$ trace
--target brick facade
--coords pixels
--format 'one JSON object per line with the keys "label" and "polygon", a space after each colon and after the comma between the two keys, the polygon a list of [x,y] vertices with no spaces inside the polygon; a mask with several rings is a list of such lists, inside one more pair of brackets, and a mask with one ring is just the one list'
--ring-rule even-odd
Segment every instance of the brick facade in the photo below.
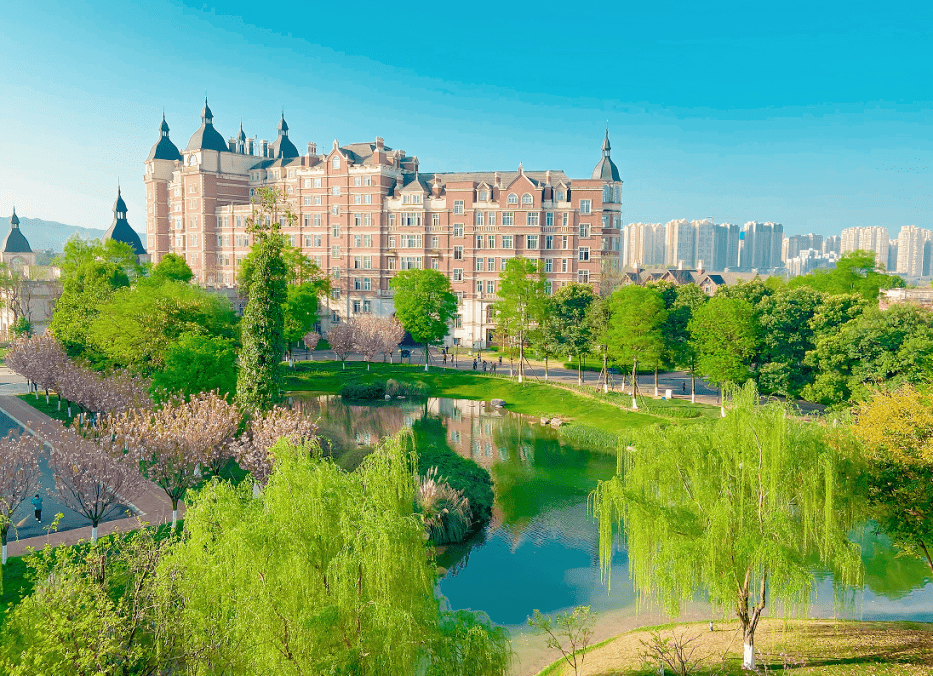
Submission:
{"label": "brick facade", "polygon": [[415,267],[437,269],[449,276],[462,305],[448,341],[479,348],[489,343],[493,327],[489,306],[495,301],[499,275],[505,261],[515,255],[544,260],[551,292],[571,281],[591,282],[598,290],[604,273],[620,270],[622,182],[609,157],[608,136],[603,143],[603,157],[590,179],[571,179],[560,171],[511,171],[421,173],[417,157],[387,147],[382,139],[340,146],[335,139],[330,150],[320,154],[312,142],[301,157],[291,143],[284,119],[280,122],[278,139],[272,143],[247,140],[242,132],[222,150],[207,140],[214,127],[206,103],[201,126],[178,159],[154,150],[146,162],[147,246],[155,263],[169,251],[184,255],[200,284],[209,287],[234,287],[238,266],[251,248],[244,224],[251,211],[250,198],[259,187],[277,187],[298,217],[296,224],[283,226],[283,233],[333,279],[333,292],[323,324],[361,313],[392,314],[390,279],[399,270]]}

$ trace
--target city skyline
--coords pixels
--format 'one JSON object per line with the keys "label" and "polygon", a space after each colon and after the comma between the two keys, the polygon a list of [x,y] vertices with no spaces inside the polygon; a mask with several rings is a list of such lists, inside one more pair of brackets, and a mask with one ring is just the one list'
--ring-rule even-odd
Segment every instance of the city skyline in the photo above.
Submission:
{"label": "city skyline", "polygon": [[[142,232],[143,160],[156,139],[163,109],[180,144],[196,129],[204,92],[210,95],[218,129],[226,137],[236,134],[241,120],[248,135],[272,140],[283,106],[297,146],[357,143],[382,135],[388,144],[417,155],[432,171],[477,170],[493,166],[560,169],[569,175],[585,175],[608,121],[625,190],[623,222],[664,222],[680,218],[737,223],[758,220],[784,223],[785,234],[834,234],[850,226],[933,227],[930,205],[931,101],[926,6],[875,12],[849,4],[790,5],[749,14],[727,4],[687,11],[607,5],[522,14],[528,10],[505,8],[494,18],[442,8],[416,13],[380,11],[361,24],[357,8],[289,8],[262,15],[249,5],[195,8],[164,2],[140,9],[104,2],[85,7],[12,3],[1,22],[6,102],[0,113],[0,214],[9,214],[15,201],[19,215],[106,229],[118,179],[135,229]],[[558,22],[561,32],[551,40],[538,39]]]}

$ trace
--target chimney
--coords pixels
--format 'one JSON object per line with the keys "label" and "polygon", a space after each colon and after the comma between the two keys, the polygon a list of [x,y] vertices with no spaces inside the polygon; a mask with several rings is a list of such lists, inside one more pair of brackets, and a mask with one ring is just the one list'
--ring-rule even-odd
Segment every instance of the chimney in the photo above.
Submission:
{"label": "chimney", "polygon": [[680,260],[678,261],[677,270],[684,270],[684,262],[683,260]]}
{"label": "chimney", "polygon": [[260,140],[259,143],[259,151],[260,156],[264,158],[268,157],[268,140]]}
{"label": "chimney", "polygon": [[699,260],[697,266],[697,272],[699,276],[702,276],[705,272],[705,267],[704,262],[703,260]]}
{"label": "chimney", "polygon": [[247,139],[246,146],[246,154],[249,155],[254,155],[254,140],[250,138],[251,139]]}
{"label": "chimney", "polygon": [[384,139],[381,137],[376,137],[375,141],[375,145],[377,150],[382,151],[384,150]]}
{"label": "chimney", "polygon": [[440,197],[441,193],[441,188],[438,176],[435,175],[433,184],[432,189],[432,194],[435,198]]}
{"label": "chimney", "polygon": [[500,182],[500,176],[498,171],[497,171],[495,172],[494,173],[494,184],[496,188],[500,188],[501,187]]}
{"label": "chimney", "polygon": [[236,139],[231,137],[228,141],[228,147],[230,152],[235,153],[236,151]]}

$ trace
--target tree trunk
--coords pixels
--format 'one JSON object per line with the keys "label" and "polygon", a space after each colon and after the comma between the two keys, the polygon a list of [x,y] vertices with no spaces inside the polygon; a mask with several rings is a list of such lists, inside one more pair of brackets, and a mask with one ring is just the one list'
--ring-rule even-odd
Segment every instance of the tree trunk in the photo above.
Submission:
{"label": "tree trunk", "polygon": [[93,544],[97,542],[98,538],[98,525],[92,523],[92,527],[91,542]]}
{"label": "tree trunk", "polygon": [[4,565],[7,563],[8,555],[8,546],[5,541],[0,548],[3,551],[0,554],[0,565]]}
{"label": "tree trunk", "polygon": [[930,554],[926,545],[926,544],[920,540],[919,545],[923,552],[926,558],[928,564],[933,572],[933,559]]}
{"label": "tree trunk", "polygon": [[633,359],[632,382],[632,410],[638,410],[637,399],[637,358]]}
{"label": "tree trunk", "polygon": [[519,337],[519,359],[518,380],[519,384],[522,384],[524,380],[524,339],[521,334]]}
{"label": "tree trunk", "polygon": [[0,542],[2,542],[2,552],[0,552],[0,565],[5,565],[7,561],[8,557],[8,549],[7,542],[8,532],[9,526],[7,525],[0,529]]}
{"label": "tree trunk", "polygon": [[609,374],[608,370],[607,361],[607,356],[605,352],[603,355],[603,371],[604,375],[603,386],[603,392],[608,393]]}
{"label": "tree trunk", "polygon": [[548,358],[546,354],[545,357],[545,369],[544,378],[547,383],[548,380]]}
{"label": "tree trunk", "polygon": [[656,398],[659,396],[658,375],[658,364],[656,363],[654,371],[654,395]]}
{"label": "tree trunk", "polygon": [[691,367],[691,403],[695,405],[695,380],[696,382],[695,373],[695,367],[693,364]]}
{"label": "tree trunk", "polygon": [[429,372],[428,371],[429,346],[426,342],[424,350],[425,356],[425,372]]}
{"label": "tree trunk", "polygon": [[754,635],[743,637],[744,647],[743,669],[754,671],[755,669],[755,658]]}
{"label": "tree trunk", "polygon": [[578,369],[578,385],[583,385],[583,377],[582,358],[580,354],[577,355]]}

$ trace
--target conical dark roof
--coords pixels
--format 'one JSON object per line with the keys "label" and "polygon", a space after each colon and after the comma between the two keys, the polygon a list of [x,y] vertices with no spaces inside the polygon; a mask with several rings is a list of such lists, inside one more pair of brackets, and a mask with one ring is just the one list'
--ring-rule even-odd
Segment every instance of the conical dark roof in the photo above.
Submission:
{"label": "conical dark roof", "polygon": [[274,158],[283,158],[287,159],[300,157],[300,155],[297,149],[288,137],[288,127],[283,114],[278,127],[278,137],[271,145],[271,156]]}
{"label": "conical dark roof", "polygon": [[602,146],[602,158],[593,171],[591,178],[601,180],[616,182],[621,182],[621,178],[617,167],[612,161],[610,157],[610,144],[607,130]]}
{"label": "conical dark roof", "polygon": [[146,255],[146,251],[138,234],[129,224],[126,217],[127,208],[118,188],[118,196],[114,206],[114,221],[104,235],[104,239],[111,239],[123,242],[131,246],[136,255]]}
{"label": "conical dark roof", "polygon": [[5,253],[31,253],[32,250],[27,240],[19,228],[19,219],[15,212],[15,206],[10,220],[11,228],[3,242],[0,252]]}
{"label": "conical dark roof", "polygon": [[198,130],[192,135],[185,150],[195,150],[204,149],[213,150],[221,152],[228,152],[229,148],[223,137],[214,127],[212,122],[213,116],[205,97],[205,105],[201,115],[202,119],[202,124]]}
{"label": "conical dark roof", "polygon": [[159,159],[169,160],[173,161],[182,159],[181,155],[178,149],[169,137],[169,128],[164,115],[160,127],[160,139],[152,148],[148,160]]}

